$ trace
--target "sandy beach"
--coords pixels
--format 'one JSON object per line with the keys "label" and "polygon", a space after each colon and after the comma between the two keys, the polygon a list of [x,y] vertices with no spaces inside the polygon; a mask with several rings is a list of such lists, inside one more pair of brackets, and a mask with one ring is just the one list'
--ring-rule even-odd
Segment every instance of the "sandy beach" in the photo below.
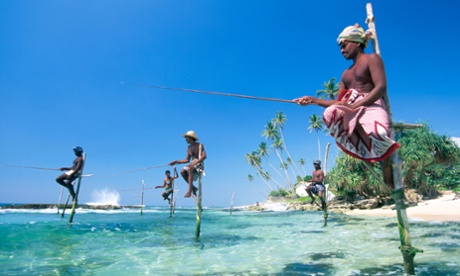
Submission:
{"label": "sandy beach", "polygon": [[[451,192],[445,192],[440,198],[418,202],[417,206],[412,206],[407,209],[407,214],[410,219],[418,219],[430,221],[460,221],[460,199],[455,199],[455,193]],[[368,216],[396,217],[396,211],[391,209],[391,207],[383,207],[385,208],[380,208],[368,210],[362,210],[356,209],[345,212],[345,214],[351,215]]]}

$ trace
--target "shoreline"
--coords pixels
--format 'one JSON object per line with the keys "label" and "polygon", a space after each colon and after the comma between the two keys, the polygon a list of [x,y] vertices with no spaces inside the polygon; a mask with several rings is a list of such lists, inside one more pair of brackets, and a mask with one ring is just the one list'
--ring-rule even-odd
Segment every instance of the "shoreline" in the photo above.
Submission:
{"label": "shoreline", "polygon": [[[454,191],[443,191],[441,196],[435,199],[421,200],[414,204],[410,204],[406,210],[408,219],[425,220],[423,221],[460,222],[460,200]],[[377,200],[364,200],[371,203],[358,209],[356,204],[331,202],[328,208],[328,213],[340,213],[352,216],[392,217],[396,218],[397,214],[396,210],[392,209],[395,205],[385,205],[380,207],[371,207],[372,201],[376,206]],[[242,209],[254,211],[287,211],[285,210],[322,211],[317,205],[304,204],[293,204],[282,201],[276,201],[269,200],[256,206],[246,206]]]}
{"label": "shoreline", "polygon": [[[448,222],[446,221],[460,222],[460,199],[456,198],[456,194],[453,192],[444,192],[439,198],[419,201],[416,206],[411,206],[406,209],[407,215],[409,219],[416,219],[428,221],[435,221]],[[384,206],[381,208],[367,210],[357,209],[344,211],[344,214],[355,216],[391,217],[396,218],[396,210],[391,209],[394,205],[390,206]]]}

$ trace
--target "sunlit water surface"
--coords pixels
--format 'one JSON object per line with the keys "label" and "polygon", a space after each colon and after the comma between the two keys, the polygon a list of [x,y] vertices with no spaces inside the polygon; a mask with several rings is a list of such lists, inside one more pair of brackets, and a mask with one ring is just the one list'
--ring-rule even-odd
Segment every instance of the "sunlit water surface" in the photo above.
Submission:
{"label": "sunlit water surface", "polygon": [[[38,210],[0,210],[0,275],[229,275],[403,275],[402,255],[399,250],[399,236],[395,219],[391,218],[356,217],[330,213],[327,227],[323,227],[323,212],[258,212],[234,211],[231,215],[228,209],[204,209],[202,215],[201,234],[199,239],[195,239],[196,223],[196,211],[192,209],[178,209],[171,219],[167,208],[146,207],[141,215],[139,209],[130,209],[107,211],[77,210],[73,224],[68,225],[68,214],[63,218],[56,213],[56,209]],[[410,220],[412,245],[425,250],[415,257],[417,275],[460,275],[460,223],[430,222]]]}

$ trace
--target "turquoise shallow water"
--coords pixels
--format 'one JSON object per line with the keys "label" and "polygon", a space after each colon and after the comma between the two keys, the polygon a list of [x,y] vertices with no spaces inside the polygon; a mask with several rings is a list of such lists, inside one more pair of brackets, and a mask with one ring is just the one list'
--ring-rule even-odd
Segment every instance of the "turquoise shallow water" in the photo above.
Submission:
{"label": "turquoise shallow water", "polygon": [[[338,214],[330,214],[327,227],[323,227],[322,212],[253,212],[239,211],[232,214],[222,209],[205,209],[202,214],[201,235],[199,241],[195,240],[196,213],[195,209],[178,209],[173,218],[169,218],[169,209],[147,207],[141,216],[139,210],[96,211],[92,210],[77,210],[72,226],[68,224],[68,215],[64,218],[56,214],[56,209],[42,210],[0,210],[0,275],[228,275],[403,275],[402,257],[398,249],[399,239],[395,218],[355,217]],[[425,250],[415,257],[417,275],[460,275],[460,223],[411,221],[412,245]]]}

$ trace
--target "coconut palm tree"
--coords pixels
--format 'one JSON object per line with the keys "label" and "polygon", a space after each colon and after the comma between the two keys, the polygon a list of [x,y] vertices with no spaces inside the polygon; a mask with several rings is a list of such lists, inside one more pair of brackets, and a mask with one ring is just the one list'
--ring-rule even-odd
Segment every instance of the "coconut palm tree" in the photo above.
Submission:
{"label": "coconut palm tree", "polygon": [[334,100],[336,97],[338,93],[339,85],[340,84],[336,83],[335,84],[336,78],[332,77],[329,81],[324,83],[323,85],[324,89],[320,90],[317,90],[316,93],[317,96],[322,99],[329,99]]}
{"label": "coconut palm tree", "polygon": [[404,184],[408,187],[412,187],[417,189],[426,195],[436,195],[436,186],[445,183],[446,179],[442,175],[447,172],[446,168],[458,163],[460,159],[460,148],[447,136],[441,136],[431,131],[429,127],[425,124],[422,128],[408,130],[400,134],[400,138],[398,141],[402,146],[399,152],[403,161],[404,177]]}
{"label": "coconut palm tree", "polygon": [[321,159],[321,148],[320,144],[319,131],[322,130],[323,130],[324,124],[322,118],[314,114],[309,117],[310,121],[309,120],[310,126],[307,128],[310,130],[310,134],[313,131],[315,131],[317,135],[318,143],[318,148],[319,152],[318,159],[322,160]]}
{"label": "coconut palm tree", "polygon": [[[279,132],[280,135],[283,141],[283,143],[284,149],[288,157],[288,160],[292,160],[291,156],[287,148],[284,137],[283,133],[283,129],[284,125],[287,120],[287,118],[284,114],[283,112],[276,112],[275,114],[275,118],[272,119],[273,124],[278,128]],[[294,163],[294,166],[298,173],[299,174],[301,175],[301,173],[297,166]],[[294,175],[297,175],[294,173],[293,171]]]}
{"label": "coconut palm tree", "polygon": [[299,163],[302,167],[304,174],[305,175],[306,175],[305,166],[304,168],[305,163],[305,159],[302,158],[298,161]]}
{"label": "coconut palm tree", "polygon": [[274,123],[272,122],[267,122],[266,126],[265,124],[265,128],[262,132],[262,136],[271,141],[273,141],[277,138],[281,136],[280,135]]}
{"label": "coconut palm tree", "polygon": [[[261,166],[261,158],[256,150],[251,153],[249,153],[245,155],[246,159],[247,162],[258,171],[258,173],[259,177],[260,175],[262,179],[269,189],[270,191],[273,190],[273,189],[266,179],[267,178],[263,177],[264,173],[264,171]],[[261,171],[263,173],[259,174]]]}
{"label": "coconut palm tree", "polygon": [[257,151],[256,151],[260,157],[265,158],[265,159],[270,167],[280,176],[283,181],[287,181],[286,180],[276,168],[270,163],[269,158],[269,148],[268,148],[266,143],[265,142],[261,142]]}

